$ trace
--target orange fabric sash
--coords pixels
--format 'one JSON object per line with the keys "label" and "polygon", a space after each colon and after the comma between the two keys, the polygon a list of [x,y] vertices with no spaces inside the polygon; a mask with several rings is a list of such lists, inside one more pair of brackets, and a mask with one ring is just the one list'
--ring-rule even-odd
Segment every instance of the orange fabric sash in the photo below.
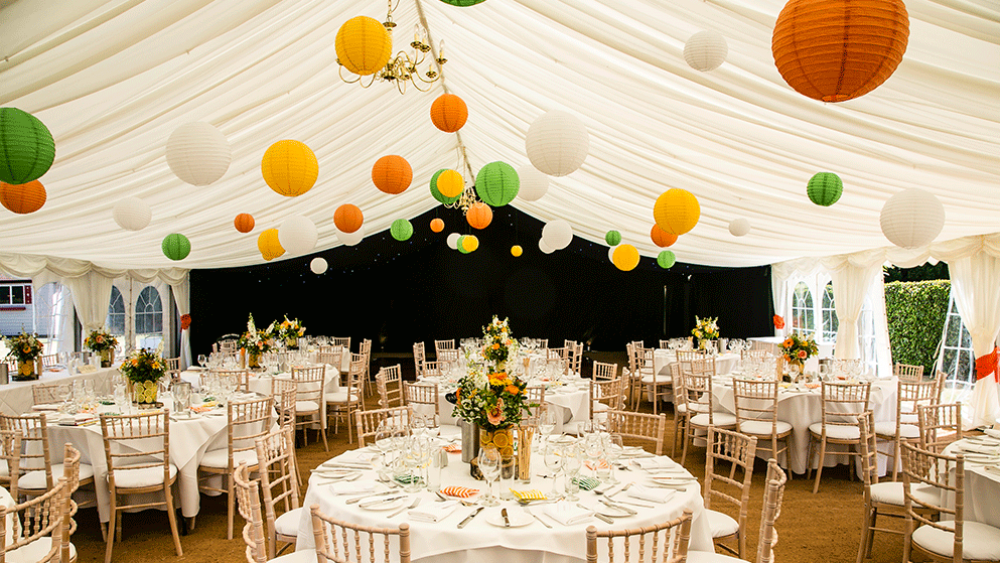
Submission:
{"label": "orange fabric sash", "polygon": [[996,381],[1000,384],[1000,365],[998,365],[998,351],[1000,348],[995,347],[993,351],[976,359],[977,380],[979,380],[993,375]]}

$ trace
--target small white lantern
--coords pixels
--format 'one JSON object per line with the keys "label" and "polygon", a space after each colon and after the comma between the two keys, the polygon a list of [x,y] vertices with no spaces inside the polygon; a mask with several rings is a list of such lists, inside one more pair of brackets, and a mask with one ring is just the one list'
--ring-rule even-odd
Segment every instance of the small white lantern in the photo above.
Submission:
{"label": "small white lantern", "polygon": [[290,256],[306,254],[310,252],[314,249],[318,239],[318,233],[315,224],[309,218],[302,216],[292,216],[285,220],[279,227],[279,242]]}
{"label": "small white lantern", "polygon": [[730,233],[734,236],[739,237],[747,235],[751,229],[751,223],[745,218],[738,218],[731,221],[728,228]]}
{"label": "small white lantern", "polygon": [[526,138],[526,152],[533,166],[543,173],[553,176],[564,176],[573,172],[581,166],[589,151],[589,133],[581,120],[574,115],[563,111],[550,111],[533,122],[529,128]]}
{"label": "small white lantern", "polygon": [[544,226],[542,232],[542,240],[544,240],[546,245],[554,250],[561,250],[569,246],[572,241],[573,235],[573,231],[572,227],[568,221],[561,219],[551,221]]}
{"label": "small white lantern", "polygon": [[232,158],[231,146],[225,136],[215,126],[202,122],[191,122],[178,127],[168,138],[166,150],[167,163],[173,172],[183,181],[196,186],[208,185],[222,178],[229,168]]}
{"label": "small white lantern", "polygon": [[[310,268],[312,272],[318,275],[322,274],[326,272],[328,268],[328,264],[326,260],[322,257],[318,257],[313,259],[310,263]],[[280,237],[280,230],[279,235]]]}
{"label": "small white lantern", "polygon": [[692,35],[685,44],[684,57],[689,66],[700,71],[710,71],[719,67],[725,60],[728,54],[728,46],[724,37],[715,30],[704,30]]}
{"label": "small white lantern", "polygon": [[362,226],[352,233],[345,233],[341,231],[337,230],[337,236],[341,243],[347,246],[354,246],[361,242],[365,235],[365,228],[363,224]]}
{"label": "small white lantern", "polygon": [[548,246],[545,242],[544,238],[540,238],[538,244],[540,251],[545,254],[551,254],[555,250]]}
{"label": "small white lantern", "polygon": [[457,250],[457,242],[461,235],[458,233],[453,232],[448,235],[446,241],[448,246],[453,250]]}
{"label": "small white lantern", "polygon": [[122,228],[129,231],[139,231],[148,226],[151,220],[151,210],[148,204],[139,198],[133,197],[126,197],[115,204],[113,211],[113,217],[116,223]]}
{"label": "small white lantern", "polygon": [[909,188],[891,197],[884,205],[880,214],[880,226],[885,237],[896,246],[909,249],[927,246],[940,234],[945,222],[945,209],[936,196],[920,188]]}
{"label": "small white lantern", "polygon": [[614,253],[618,246],[617,245],[609,248],[608,253],[608,258],[609,262],[614,263],[613,257]]}
{"label": "small white lantern", "polygon": [[518,199],[526,201],[536,201],[545,195],[549,186],[549,178],[533,166],[522,166],[516,171],[520,180],[520,185],[518,193]]}

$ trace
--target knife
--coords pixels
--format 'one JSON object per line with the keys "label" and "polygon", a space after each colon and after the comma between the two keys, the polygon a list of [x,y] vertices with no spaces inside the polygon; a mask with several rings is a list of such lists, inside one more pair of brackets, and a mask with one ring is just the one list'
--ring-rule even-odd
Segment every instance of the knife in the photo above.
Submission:
{"label": "knife", "polygon": [[408,495],[402,494],[404,495],[392,496],[378,499],[377,501],[358,504],[360,508],[367,509],[377,506],[392,503],[402,498],[404,498]]}
{"label": "knife", "polygon": [[538,516],[531,512],[528,508],[529,507],[525,507],[524,510],[527,513],[542,524],[547,528],[552,528],[552,526],[547,523]]}
{"label": "knife", "polygon": [[510,526],[507,510],[508,509],[504,508],[501,511],[501,515],[504,521],[504,527],[509,528]]}
{"label": "knife", "polygon": [[[611,518],[599,513],[595,511],[593,516],[604,522],[609,524],[613,524],[615,522]],[[577,503],[577,506],[581,508],[587,510],[591,510],[581,503]]]}
{"label": "knife", "polygon": [[478,513],[482,511],[484,507],[478,507],[457,525],[458,528],[464,528]]}
{"label": "knife", "polygon": [[345,504],[353,504],[367,498],[383,496],[387,495],[398,494],[399,491],[391,490],[378,493],[373,493],[347,499]]}

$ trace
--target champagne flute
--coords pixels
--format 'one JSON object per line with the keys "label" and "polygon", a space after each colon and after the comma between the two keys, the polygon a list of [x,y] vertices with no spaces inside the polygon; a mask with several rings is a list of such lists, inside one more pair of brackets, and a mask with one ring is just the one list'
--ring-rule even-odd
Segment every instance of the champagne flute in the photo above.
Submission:
{"label": "champagne flute", "polygon": [[488,507],[498,506],[499,502],[493,494],[493,484],[500,475],[502,462],[500,453],[496,448],[490,447],[480,449],[478,460],[478,465],[479,469],[487,483],[487,495],[482,499],[481,504]]}
{"label": "champagne flute", "polygon": [[577,479],[582,467],[581,453],[579,444],[569,444],[564,447],[563,464],[563,471],[565,475],[565,488],[567,496],[566,500],[575,502],[579,499],[578,494],[580,487]]}
{"label": "champagne flute", "polygon": [[540,447],[544,448],[548,443],[550,436],[554,431],[556,426],[557,420],[554,407],[546,405],[543,409],[541,416],[540,415],[539,431],[543,438]]}
{"label": "champagne flute", "polygon": [[549,498],[556,498],[559,496],[556,485],[559,472],[563,465],[564,450],[562,445],[553,442],[547,444],[544,451],[544,462],[547,468],[551,473],[552,481],[552,485]]}
{"label": "champagne flute", "polygon": [[609,478],[608,482],[611,484],[618,484],[619,482],[616,477],[615,472],[615,465],[619,460],[624,450],[622,435],[609,435],[604,446],[605,457],[609,466]]}

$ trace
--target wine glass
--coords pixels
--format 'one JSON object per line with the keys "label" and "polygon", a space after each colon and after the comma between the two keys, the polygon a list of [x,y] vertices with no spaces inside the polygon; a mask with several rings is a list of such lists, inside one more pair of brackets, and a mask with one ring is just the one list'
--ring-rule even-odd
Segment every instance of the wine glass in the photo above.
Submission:
{"label": "wine glass", "polygon": [[546,467],[551,473],[552,480],[552,485],[549,498],[557,498],[559,495],[556,486],[558,474],[563,465],[564,449],[561,444],[555,442],[551,442],[546,445],[544,452],[544,462]]}
{"label": "wine glass", "polygon": [[576,444],[564,445],[563,466],[563,471],[565,475],[565,488],[567,495],[566,500],[575,502],[579,499],[578,494],[580,488],[577,479],[582,467],[582,463],[580,447]]}
{"label": "wine glass", "polygon": [[480,449],[478,460],[478,465],[479,469],[487,483],[487,495],[482,499],[481,504],[488,507],[498,506],[499,502],[493,494],[493,484],[500,475],[502,461],[500,453],[496,448],[490,447]]}
{"label": "wine glass", "polygon": [[608,463],[609,467],[609,478],[608,482],[611,484],[618,484],[619,482],[616,477],[614,469],[616,464],[619,460],[624,450],[622,436],[618,435],[608,435],[604,444],[604,456]]}
{"label": "wine glass", "polygon": [[584,443],[585,453],[590,462],[590,466],[592,469],[596,478],[598,474],[598,466],[600,458],[604,455],[604,447],[602,439],[597,431],[586,436]]}
{"label": "wine glass", "polygon": [[554,431],[556,426],[557,420],[555,409],[548,406],[545,406],[540,417],[539,431],[543,438],[542,441],[541,447],[544,447],[548,442],[551,435]]}
{"label": "wine glass", "polygon": [[204,369],[207,364],[208,360],[207,356],[204,354],[199,354],[197,357],[197,361],[200,366]]}
{"label": "wine glass", "polygon": [[[190,412],[189,410],[191,398],[191,385],[186,383],[182,384],[179,383],[172,386],[172,391],[175,404],[175,412],[179,409],[183,409],[183,412],[190,416]],[[174,414],[181,414],[179,411]]]}

